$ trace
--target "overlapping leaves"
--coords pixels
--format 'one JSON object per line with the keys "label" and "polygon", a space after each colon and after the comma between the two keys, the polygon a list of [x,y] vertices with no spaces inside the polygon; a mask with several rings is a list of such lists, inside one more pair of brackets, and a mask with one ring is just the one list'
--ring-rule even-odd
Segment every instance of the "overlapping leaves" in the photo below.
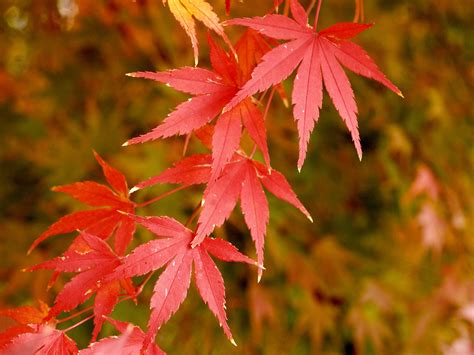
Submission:
{"label": "overlapping leaves", "polygon": [[317,22],[312,28],[308,23],[308,16],[297,0],[292,0],[290,4],[294,19],[281,15],[268,15],[263,17],[236,19],[229,20],[226,24],[247,26],[271,38],[289,41],[275,48],[264,56],[261,63],[253,71],[252,76],[224,109],[230,110],[248,97],[258,92],[263,91],[287,78],[298,67],[292,95],[294,117],[297,122],[300,141],[300,152],[297,168],[301,169],[305,159],[309,137],[319,117],[319,111],[322,105],[323,82],[327,92],[351,134],[359,159],[363,158],[358,128],[357,109],[353,91],[341,64],[357,74],[376,80],[402,97],[401,91],[381,72],[373,61],[361,47],[348,40],[371,27],[371,24],[339,23],[321,31],[316,30]]}

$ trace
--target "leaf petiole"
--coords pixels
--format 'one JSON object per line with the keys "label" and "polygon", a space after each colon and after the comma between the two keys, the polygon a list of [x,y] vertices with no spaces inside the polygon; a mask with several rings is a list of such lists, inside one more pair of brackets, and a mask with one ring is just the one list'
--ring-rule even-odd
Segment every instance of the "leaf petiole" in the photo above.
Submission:
{"label": "leaf petiole", "polygon": [[89,316],[75,324],[68,328],[62,331],[65,333],[81,325],[94,317],[94,314],[93,314]]}
{"label": "leaf petiole", "polygon": [[144,207],[149,205],[160,200],[169,196],[175,193],[188,187],[188,185],[185,185],[181,186],[166,192],[154,198],[144,202],[137,204],[136,207]]}
{"label": "leaf petiole", "polygon": [[316,31],[319,18],[320,11],[322,3],[322,0],[318,0],[318,3],[315,15],[314,26],[314,30]]}
{"label": "leaf petiole", "polygon": [[93,305],[82,310],[64,318],[58,320],[57,324],[59,324],[67,321],[77,317],[78,316],[89,311],[93,309]]}

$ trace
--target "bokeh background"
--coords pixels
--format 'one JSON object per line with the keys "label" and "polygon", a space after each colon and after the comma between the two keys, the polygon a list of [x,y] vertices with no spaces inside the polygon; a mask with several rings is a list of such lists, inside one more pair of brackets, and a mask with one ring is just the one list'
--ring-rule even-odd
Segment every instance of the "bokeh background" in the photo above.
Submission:
{"label": "bokeh background", "polygon": [[[266,273],[258,285],[255,271],[242,265],[221,265],[227,286],[229,322],[239,346],[232,347],[193,287],[183,306],[159,334],[156,341],[171,354],[434,354],[465,355],[474,353],[474,238],[473,201],[474,126],[473,117],[474,47],[473,8],[465,2],[452,0],[365,0],[365,18],[376,25],[355,41],[366,48],[382,69],[405,93],[404,101],[378,84],[350,74],[360,110],[359,121],[365,158],[359,163],[348,132],[327,97],[311,140],[307,161],[300,175],[296,172],[297,134],[290,110],[276,99],[267,122],[272,165],[285,173],[316,221],[311,225],[297,210],[271,197],[271,218],[266,243]],[[49,191],[52,186],[83,180],[103,180],[92,153],[93,148],[128,176],[130,186],[161,171],[181,157],[184,140],[179,137],[122,149],[122,142],[155,126],[184,96],[153,82],[128,78],[124,73],[140,70],[164,70],[194,63],[189,40],[160,0],[1,0],[0,11],[0,308],[35,303],[36,298],[51,303],[66,279],[61,279],[47,292],[48,272],[24,273],[20,269],[58,255],[66,248],[73,236],[55,236],[27,257],[25,252],[36,237],[61,215],[84,208],[67,197]],[[200,188],[186,190],[140,211],[144,214],[167,214],[184,222],[202,196]],[[320,27],[354,18],[354,2],[350,0],[324,1],[320,21]],[[238,211],[217,234],[231,240],[250,255],[254,255],[253,245]],[[151,288],[141,295],[139,305],[121,303],[113,316],[146,326]],[[232,17],[264,15],[273,1],[233,1]],[[81,346],[87,346],[92,326],[89,322],[71,333]],[[198,25],[202,66],[208,67],[205,26]],[[166,185],[141,192],[137,199],[147,199],[172,187]],[[209,0],[220,17],[225,20],[224,0]],[[204,150],[197,140],[191,140],[190,152]],[[228,28],[230,38],[237,39],[242,29]],[[137,241],[149,240],[150,235],[139,229]]]}

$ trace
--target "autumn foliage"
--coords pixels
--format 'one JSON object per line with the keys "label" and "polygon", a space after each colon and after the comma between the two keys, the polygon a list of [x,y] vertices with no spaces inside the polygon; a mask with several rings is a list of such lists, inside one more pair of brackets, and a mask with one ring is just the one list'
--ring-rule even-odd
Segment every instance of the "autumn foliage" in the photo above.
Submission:
{"label": "autumn foliage", "polygon": [[[0,354],[165,354],[160,345],[168,330],[162,329],[189,298],[194,299],[191,283],[232,345],[243,342],[231,329],[235,297],[228,313],[224,278],[231,273],[231,293],[240,292],[234,272],[251,275],[245,282],[251,315],[239,322],[252,325],[253,336],[260,338],[264,321],[285,335],[277,317],[278,289],[288,283],[295,288],[286,295],[297,311],[287,317],[296,334],[309,336],[309,345],[300,351],[296,343],[281,351],[296,353],[320,353],[339,329],[338,309],[349,309],[342,322],[352,330],[337,341],[351,344],[346,353],[389,353],[398,346],[388,345],[390,320],[406,311],[396,298],[404,299],[403,291],[383,286],[396,276],[387,273],[385,280],[374,281],[368,272],[365,284],[357,286],[357,296],[351,296],[351,268],[362,268],[361,259],[327,235],[317,242],[297,235],[327,214],[324,208],[314,209],[312,200],[299,198],[289,181],[286,162],[311,181],[311,196],[324,206],[327,195],[312,162],[308,167],[310,136],[321,137],[316,123],[326,120],[325,108],[332,105],[348,131],[351,139],[339,140],[345,152],[351,140],[356,152],[339,154],[339,158],[325,157],[328,171],[336,164],[363,169],[362,151],[372,132],[361,133],[355,96],[347,71],[374,81],[376,94],[384,87],[403,98],[402,92],[381,70],[356,38],[374,25],[363,22],[364,2],[355,0],[356,14],[353,22],[338,22],[320,30],[318,24],[332,5],[329,1],[322,11],[322,0],[302,4],[298,0],[268,1],[266,9],[249,17],[233,17],[233,3],[223,0],[216,6],[231,18],[224,22],[207,0],[163,0],[162,5],[118,5],[134,12],[137,6],[147,7],[177,20],[171,28],[182,28],[190,41],[194,64],[153,71],[150,64],[135,65],[123,85],[157,85],[188,96],[164,117],[154,117],[141,126],[122,144],[125,151],[158,144],[175,161],[140,180],[134,172],[129,179],[94,150],[93,154],[106,184],[88,180],[55,186],[51,189],[77,201],[74,212],[67,211],[34,239],[27,253],[32,256],[57,239],[64,248],[48,261],[36,259],[22,271],[28,273],[50,270],[50,280],[42,286],[55,289],[54,302],[48,305],[40,299],[35,306],[3,307],[0,315],[11,322],[0,329]],[[440,259],[446,243],[444,237],[450,229],[436,207],[446,195],[452,207],[459,204],[449,188],[443,188],[428,166],[420,163],[401,200],[401,210],[422,201],[415,221],[421,226],[423,238],[418,258],[429,252]],[[472,284],[461,279],[463,265],[453,264],[445,269],[446,279],[433,296],[440,308],[420,320],[412,339],[415,345],[432,320],[441,318],[450,307],[458,307],[454,322],[471,324],[462,329],[473,329]],[[297,132],[297,153],[284,157],[289,147],[272,142],[282,124]],[[100,7],[104,21],[118,26],[128,39],[133,38],[144,51],[154,54],[151,48],[142,43],[138,33]],[[302,241],[300,246],[289,249],[271,240],[271,267],[264,261],[269,232]],[[129,313],[119,315],[121,307],[139,307],[144,304],[151,310],[143,330]],[[405,229],[390,225],[395,243],[406,243],[404,234],[415,227],[409,222]],[[323,179],[330,184],[361,183],[337,174]],[[164,200],[174,198],[187,207],[176,216]],[[334,216],[334,223],[357,225],[357,207],[350,219]],[[92,322],[84,332],[87,344],[79,343],[71,334]],[[234,218],[240,218],[247,228],[231,234]],[[391,134],[398,140],[393,149],[403,152],[401,133],[395,130]],[[287,224],[272,227],[270,211]],[[335,126],[324,126],[324,135],[340,135]],[[92,11],[96,5],[85,0],[80,11]],[[292,206],[288,216],[279,212],[284,203]],[[186,192],[195,205],[191,206],[180,196]],[[177,145],[174,136],[183,136],[184,147]],[[283,285],[275,277],[280,272],[285,274]],[[207,53],[203,48],[200,38],[207,37]],[[264,284],[267,272],[275,284]],[[470,339],[461,330],[459,341]],[[443,343],[445,353],[455,348]],[[142,99],[136,94],[129,105]],[[284,110],[283,124],[277,110]],[[99,133],[107,140],[106,128]],[[414,246],[407,242],[407,254]],[[95,104],[90,102],[91,111],[96,112]],[[281,269],[271,269],[279,261]]]}

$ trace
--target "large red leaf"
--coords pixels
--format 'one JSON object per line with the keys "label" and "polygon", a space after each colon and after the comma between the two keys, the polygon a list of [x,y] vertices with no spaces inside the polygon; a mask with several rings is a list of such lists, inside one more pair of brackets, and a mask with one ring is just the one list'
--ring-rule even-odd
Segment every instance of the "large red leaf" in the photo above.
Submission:
{"label": "large red leaf", "polygon": [[[263,154],[267,165],[270,161],[266,141],[266,133],[262,115],[257,107],[249,100],[239,109],[232,110],[222,113],[222,109],[227,105],[247,79],[250,70],[256,63],[256,57],[249,58],[249,48],[241,43],[240,55],[248,59],[239,64],[234,56],[227,53],[213,41],[212,37],[208,36],[210,51],[210,60],[214,72],[202,69],[184,67],[180,69],[163,72],[140,72],[128,74],[129,76],[149,79],[161,82],[173,87],[178,90],[195,95],[187,101],[181,104],[159,125],[149,132],[141,136],[130,139],[124,145],[143,143],[147,141],[177,135],[186,135],[198,130],[218,117],[212,137],[212,180],[218,179],[224,166],[238,149],[242,131],[242,123]],[[242,37],[261,45],[258,50],[259,59],[271,47],[263,45],[264,41],[254,40],[261,35],[256,35]],[[159,181],[159,179],[145,182],[136,188],[142,188]]]}
{"label": "large red leaf", "polygon": [[[202,209],[198,222],[197,230],[192,242],[193,247],[205,242],[205,237],[211,234],[216,226],[221,226],[230,215],[240,198],[245,221],[249,228],[256,247],[260,279],[263,268],[263,256],[264,239],[269,218],[268,203],[262,185],[275,196],[293,205],[312,221],[311,216],[298,198],[288,182],[282,174],[255,161],[236,154],[231,161],[227,163],[220,177],[216,180],[211,180],[211,173],[208,162],[209,156],[192,156],[184,159],[160,175],[147,181],[176,183],[183,179],[185,184],[209,182],[203,196]],[[175,251],[172,250],[182,247],[178,242],[158,240],[153,242],[161,246],[156,250],[165,253],[168,262]],[[133,267],[141,266],[143,273],[150,271],[151,266],[144,267],[140,257],[132,253],[134,260]],[[148,228],[153,232],[152,228],[147,221],[152,218],[143,219],[135,216],[134,219]],[[188,171],[193,172],[198,171],[198,178],[192,177],[187,180],[186,175]],[[155,217],[158,226],[163,223],[165,217]],[[218,248],[213,248],[212,254],[221,259]],[[145,252],[142,260],[148,260],[155,257]],[[163,231],[156,230],[155,234],[164,236]],[[125,264],[119,267],[119,271],[126,268]],[[158,254],[157,258],[166,259]],[[125,276],[132,276],[126,272]],[[224,245],[220,247],[227,250]],[[208,163],[203,166],[203,161]],[[136,250],[141,250],[139,246]]]}
{"label": "large red leaf", "polygon": [[310,134],[318,118],[322,100],[322,89],[323,83],[336,108],[350,132],[358,155],[361,160],[362,152],[357,121],[357,108],[351,86],[341,64],[358,74],[378,81],[402,97],[400,90],[387,79],[363,49],[347,40],[372,26],[364,24],[340,23],[318,32],[316,26],[312,27],[307,24],[307,16],[297,0],[291,0],[290,4],[294,20],[282,15],[271,15],[263,17],[236,19],[229,20],[227,24],[246,26],[270,37],[290,41],[275,48],[263,56],[262,61],[254,70],[251,77],[223,110],[228,110],[240,103],[244,99],[279,83],[291,74],[301,62],[295,81],[293,99],[295,119],[298,123],[298,130],[300,138],[300,150],[297,168],[301,169],[305,158]]}
{"label": "large red leaf", "polygon": [[155,285],[151,303],[152,310],[148,326],[148,332],[143,344],[143,350],[148,349],[158,330],[177,310],[186,297],[190,282],[193,262],[195,266],[196,283],[202,298],[216,316],[229,339],[233,341],[226,319],[225,306],[225,294],[222,276],[209,256],[208,252],[223,260],[243,262],[255,265],[254,261],[239,252],[236,248],[226,241],[207,238],[200,245],[193,249],[190,244],[194,234],[189,229],[175,221],[165,217],[142,217],[134,216],[135,221],[147,228],[161,238],[149,242],[138,247],[123,260],[123,265],[119,266],[105,281],[109,281],[130,276],[141,275],[161,268],[166,265],[165,269],[159,277]]}

